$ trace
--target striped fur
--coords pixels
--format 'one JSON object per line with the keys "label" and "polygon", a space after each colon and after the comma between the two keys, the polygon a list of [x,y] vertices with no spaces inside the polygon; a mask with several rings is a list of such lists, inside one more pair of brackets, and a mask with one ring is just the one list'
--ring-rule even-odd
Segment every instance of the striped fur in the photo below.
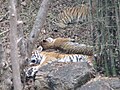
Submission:
{"label": "striped fur", "polygon": [[88,8],[89,9],[88,5],[84,4],[82,4],[78,7],[69,7],[65,9],[60,13],[58,15],[57,19],[58,23],[55,24],[57,25],[62,28],[63,28],[67,27],[69,23],[79,22],[83,23],[83,22],[87,21],[89,13],[89,12]]}
{"label": "striped fur", "polygon": [[79,54],[64,54],[53,52],[47,52],[43,51],[39,53],[39,51],[35,51],[35,53],[34,51],[31,57],[30,64],[31,67],[27,69],[29,70],[26,71],[26,76],[28,77],[32,77],[36,74],[40,67],[41,67],[50,63],[54,62],[54,61],[66,63],[73,62],[86,62],[90,65],[92,65],[92,56],[90,56]]}
{"label": "striped fur", "polygon": [[31,66],[35,65],[34,66],[38,65],[43,66],[54,61],[63,62],[81,62],[79,61],[83,62],[87,62],[92,63],[91,60],[92,62],[92,56],[90,56],[79,54],[65,54],[53,52],[46,52],[44,51],[39,53],[38,51],[35,51],[31,58],[30,63]]}
{"label": "striped fur", "polygon": [[40,41],[40,45],[44,48],[43,49],[47,50],[45,49],[54,49],[59,48],[59,47],[67,42],[73,42],[74,40],[75,39],[67,38],[63,38],[59,37],[54,39],[49,37],[49,38],[46,39],[41,42]]}
{"label": "striped fur", "polygon": [[80,44],[72,41],[74,41],[74,39],[66,38],[54,38],[56,39],[50,38],[48,38],[46,39],[41,42],[40,43],[40,44],[43,48],[44,50],[49,49],[57,49],[61,51],[67,53],[78,54],[91,55],[89,56],[93,55],[93,46],[82,44]]}

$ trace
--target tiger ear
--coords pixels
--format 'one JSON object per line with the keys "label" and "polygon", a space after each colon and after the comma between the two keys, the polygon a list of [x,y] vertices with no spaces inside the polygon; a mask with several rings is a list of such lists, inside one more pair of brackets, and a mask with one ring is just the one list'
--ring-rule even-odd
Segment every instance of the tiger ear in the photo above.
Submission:
{"label": "tiger ear", "polygon": [[40,46],[36,49],[40,52],[42,52],[43,48],[44,47]]}
{"label": "tiger ear", "polygon": [[54,39],[50,37],[45,40],[50,43],[53,42]]}

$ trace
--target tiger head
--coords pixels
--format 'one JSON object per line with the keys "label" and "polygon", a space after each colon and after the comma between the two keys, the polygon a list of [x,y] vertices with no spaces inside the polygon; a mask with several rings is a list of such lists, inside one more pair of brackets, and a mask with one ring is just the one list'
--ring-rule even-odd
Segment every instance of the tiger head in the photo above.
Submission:
{"label": "tiger head", "polygon": [[41,60],[41,58],[39,58],[40,56],[39,57],[33,56],[32,56],[29,62],[30,67],[31,66],[34,66],[40,64]]}
{"label": "tiger head", "polygon": [[50,37],[46,39],[45,39],[41,42],[40,43],[43,48],[44,49],[53,48],[55,40],[56,39],[54,39]]}
{"label": "tiger head", "polygon": [[38,49],[33,51],[32,54],[32,55],[29,61],[29,65],[31,66],[35,66],[39,64],[40,64],[41,61],[43,57],[41,56],[40,52],[41,52],[43,48],[41,47],[42,46],[38,47]]}

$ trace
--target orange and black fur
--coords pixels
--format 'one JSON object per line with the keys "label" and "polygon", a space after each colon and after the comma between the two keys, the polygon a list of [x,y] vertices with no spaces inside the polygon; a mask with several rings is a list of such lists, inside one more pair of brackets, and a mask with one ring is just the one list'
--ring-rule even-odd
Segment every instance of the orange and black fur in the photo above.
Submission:
{"label": "orange and black fur", "polygon": [[73,54],[78,54],[91,55],[89,56],[93,55],[93,46],[83,44],[79,44],[74,41],[74,39],[66,38],[58,38],[52,39],[54,38],[49,38],[47,39],[46,39],[41,42],[40,43],[40,44],[43,48],[44,50],[49,49],[57,49],[61,51],[61,52]]}
{"label": "orange and black fur", "polygon": [[81,4],[80,6],[74,7],[68,7],[65,9],[60,13],[58,15],[57,19],[58,23],[55,24],[62,28],[64,28],[68,26],[68,24],[76,22],[84,23],[83,22],[87,21],[89,13],[89,8],[87,4]]}
{"label": "orange and black fur", "polygon": [[48,38],[44,40],[41,42],[40,41],[40,45],[44,48],[43,49],[47,50],[45,49],[54,49],[59,48],[59,47],[67,42],[73,42],[74,40],[75,39],[66,38],[62,38],[58,37],[60,38],[54,38],[56,39],[50,38]]}
{"label": "orange and black fur", "polygon": [[[81,62],[79,61],[87,62],[91,64],[92,62],[93,57],[91,56],[84,55],[80,54],[66,54],[54,52],[45,52],[47,51],[37,52],[35,51],[32,55],[30,62],[30,65],[35,65],[33,66],[40,65],[40,67],[45,65],[49,63],[51,63],[55,61],[62,62]],[[37,63],[38,62],[40,63]]]}
{"label": "orange and black fur", "polygon": [[53,52],[48,52],[44,51],[40,52],[36,50],[34,53],[33,51],[33,53],[30,60],[29,65],[30,63],[30,68],[28,68],[28,70],[26,72],[26,76],[29,77],[33,77],[41,67],[47,65],[48,64],[56,61],[57,62],[68,63],[72,62],[70,63],[75,62],[86,62],[90,65],[93,66],[92,62],[93,56],[89,56],[80,54],[65,54]]}

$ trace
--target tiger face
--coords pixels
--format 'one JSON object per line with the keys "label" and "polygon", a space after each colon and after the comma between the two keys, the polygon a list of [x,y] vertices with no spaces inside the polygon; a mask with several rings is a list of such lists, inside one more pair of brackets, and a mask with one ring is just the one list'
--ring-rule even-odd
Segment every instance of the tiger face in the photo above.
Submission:
{"label": "tiger face", "polygon": [[32,66],[35,66],[36,64],[40,64],[42,57],[41,58],[37,57],[37,59],[35,56],[31,56],[33,57],[31,58],[29,63],[31,67]]}
{"label": "tiger face", "polygon": [[36,66],[34,65],[40,64],[40,63],[43,58],[43,56],[39,53],[44,49],[40,46],[36,49],[38,50],[34,50],[32,53],[31,57],[29,61],[29,65],[32,66]]}

